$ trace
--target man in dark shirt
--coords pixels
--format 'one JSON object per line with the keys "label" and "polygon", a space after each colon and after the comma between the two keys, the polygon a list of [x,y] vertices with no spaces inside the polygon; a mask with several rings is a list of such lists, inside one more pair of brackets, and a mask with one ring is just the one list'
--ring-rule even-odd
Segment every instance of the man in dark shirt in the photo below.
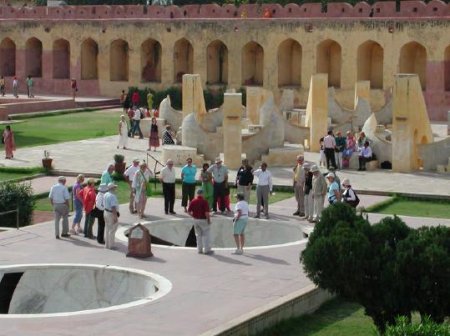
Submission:
{"label": "man in dark shirt", "polygon": [[212,254],[213,252],[210,245],[210,227],[211,223],[210,216],[210,208],[208,203],[203,197],[203,192],[202,188],[197,190],[197,195],[190,203],[188,209],[188,213],[193,217],[194,221],[194,227],[197,243],[197,249],[199,254]]}
{"label": "man in dark shirt", "polygon": [[237,172],[236,183],[238,193],[242,193],[244,195],[244,199],[248,204],[249,202],[250,192],[252,187],[253,179],[254,177],[252,172],[252,168],[249,164],[247,159],[243,159],[245,160],[242,160],[242,165]]}

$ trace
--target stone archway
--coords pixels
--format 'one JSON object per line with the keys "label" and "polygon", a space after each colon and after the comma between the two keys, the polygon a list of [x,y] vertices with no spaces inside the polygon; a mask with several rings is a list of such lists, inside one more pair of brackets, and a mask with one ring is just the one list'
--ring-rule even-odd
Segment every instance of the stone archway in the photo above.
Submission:
{"label": "stone archway", "polygon": [[426,72],[427,54],[426,50],[424,46],[416,42],[411,42],[406,44],[402,47],[400,51],[399,70],[400,73],[414,73],[418,75],[421,84],[422,90],[426,90]]}
{"label": "stone archway", "polygon": [[127,42],[121,39],[112,42],[110,46],[110,81],[128,81],[129,71],[129,47]]}
{"label": "stone archway", "polygon": [[142,43],[141,48],[141,82],[161,82],[161,55],[162,51],[161,44],[157,41],[153,39],[149,38]]}
{"label": "stone archway", "polygon": [[16,68],[16,44],[9,38],[4,38],[0,45],[0,76],[15,76]]}
{"label": "stone archway", "polygon": [[64,39],[59,39],[53,42],[53,78],[58,79],[66,79],[70,78],[70,45],[68,41]]}
{"label": "stone archway", "polygon": [[241,66],[242,72],[242,85],[254,85],[261,86],[263,85],[264,71],[264,51],[261,45],[253,41],[248,43],[243,47],[242,52],[242,62]]}
{"label": "stone archway", "polygon": [[296,41],[292,39],[288,39],[281,43],[278,49],[278,87],[289,86],[301,86],[302,49],[301,45]]}
{"label": "stone archway", "polygon": [[371,89],[383,89],[383,73],[384,53],[383,49],[379,43],[370,40],[365,42],[359,46],[358,50],[357,59],[357,81],[370,81],[370,85]]}
{"label": "stone archway", "polygon": [[98,80],[98,54],[99,52],[98,45],[93,39],[89,38],[82,42],[81,49],[81,80]]}
{"label": "stone archway", "polygon": [[183,74],[193,74],[193,48],[191,43],[187,39],[183,38],[175,42],[174,49],[174,83],[181,83]]}
{"label": "stone archway", "polygon": [[207,84],[228,84],[228,49],[224,43],[219,40],[215,40],[208,45],[207,50]]}
{"label": "stone archway", "polygon": [[324,73],[328,74],[328,85],[333,87],[340,88],[341,84],[341,68],[342,64],[341,47],[336,41],[332,40],[325,40],[318,45],[317,50],[317,56],[316,73]]}
{"label": "stone archway", "polygon": [[42,53],[43,51],[42,42],[38,39],[34,37],[29,39],[28,39],[25,45],[25,75],[35,77],[42,77]]}

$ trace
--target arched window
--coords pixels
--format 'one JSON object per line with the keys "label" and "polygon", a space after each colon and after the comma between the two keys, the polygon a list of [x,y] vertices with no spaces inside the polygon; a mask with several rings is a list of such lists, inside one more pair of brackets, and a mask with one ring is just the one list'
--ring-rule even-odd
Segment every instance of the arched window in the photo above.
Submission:
{"label": "arched window", "polygon": [[98,45],[93,39],[89,38],[82,43],[81,48],[81,80],[94,80],[98,79]]}
{"label": "arched window", "polygon": [[16,45],[10,38],[6,38],[1,41],[0,47],[0,76],[15,76],[16,68]]}
{"label": "arched window", "polygon": [[58,79],[66,79],[70,78],[70,45],[68,41],[64,39],[59,39],[53,42],[53,78]]}
{"label": "arched window", "polygon": [[281,43],[278,49],[278,87],[287,86],[301,86],[302,46],[296,41],[292,39],[288,39]]}
{"label": "arched window", "polygon": [[328,85],[333,87],[340,88],[341,82],[341,66],[342,62],[341,51],[341,46],[336,42],[332,40],[327,40],[320,43],[317,48],[317,65],[316,69],[317,73],[328,73]]}
{"label": "arched window", "polygon": [[248,43],[243,47],[242,52],[242,63],[241,67],[242,71],[242,85],[263,85],[264,51],[261,45],[253,41]]}
{"label": "arched window", "polygon": [[174,82],[178,83],[182,82],[182,76],[185,74],[193,74],[193,48],[190,42],[184,38],[177,41],[174,46]]}
{"label": "arched window", "polygon": [[406,44],[402,47],[400,51],[399,70],[400,73],[413,73],[418,74],[421,85],[423,91],[426,87],[426,71],[427,53],[425,48],[420,44],[416,42],[411,42]]}
{"label": "arched window", "polygon": [[207,50],[207,84],[226,84],[228,81],[228,50],[225,44],[221,41],[215,40],[208,45]]}
{"label": "arched window", "polygon": [[43,51],[42,42],[38,39],[33,37],[27,40],[25,47],[25,75],[35,77],[42,77],[42,49]]}
{"label": "arched window", "polygon": [[367,41],[360,45],[358,49],[357,70],[357,77],[358,81],[370,81],[370,87],[373,89],[383,89],[383,69],[384,55],[383,48],[377,43],[373,41]]}
{"label": "arched window", "polygon": [[112,42],[110,46],[110,81],[128,81],[128,77],[129,71],[128,73],[129,66],[128,53],[129,49],[128,44],[126,41],[120,39]]}
{"label": "arched window", "polygon": [[142,43],[141,48],[141,82],[161,82],[161,44],[157,41],[153,39],[148,39]]}

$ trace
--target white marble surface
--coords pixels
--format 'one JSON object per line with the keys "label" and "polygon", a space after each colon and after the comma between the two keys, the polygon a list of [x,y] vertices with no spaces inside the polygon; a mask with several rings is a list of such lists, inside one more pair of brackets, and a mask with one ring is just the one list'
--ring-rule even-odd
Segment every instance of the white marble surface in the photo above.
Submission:
{"label": "white marble surface", "polygon": [[99,310],[103,311],[111,307],[130,306],[130,304],[148,302],[160,297],[170,291],[171,283],[158,276],[147,272],[109,266],[79,265],[57,265],[48,264],[44,265],[36,265],[4,266],[0,268],[0,280],[6,272],[24,272],[15,290],[10,304],[9,315],[22,314],[50,314]]}
{"label": "white marble surface", "polygon": [[[246,247],[260,247],[277,246],[281,244],[293,243],[297,243],[303,239],[301,227],[296,223],[280,220],[270,220],[250,218],[245,230]],[[172,243],[183,248],[193,224],[193,219],[172,219],[170,220],[160,220],[143,223],[149,230],[151,235]],[[235,248],[235,244],[233,234],[233,225],[231,217],[213,217],[211,227],[211,243],[213,248]],[[124,233],[125,229],[123,228],[117,231],[116,237],[123,241],[127,239]]]}

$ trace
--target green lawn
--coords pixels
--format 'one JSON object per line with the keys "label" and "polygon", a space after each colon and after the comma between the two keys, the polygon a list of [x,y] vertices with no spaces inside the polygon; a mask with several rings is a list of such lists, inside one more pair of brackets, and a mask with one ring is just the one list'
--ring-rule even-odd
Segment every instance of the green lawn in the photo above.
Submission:
{"label": "green lawn", "polygon": [[365,315],[362,307],[357,304],[348,302],[338,298],[326,303],[317,311],[313,314],[292,319],[287,320],[261,333],[260,336],[365,336],[378,335],[375,327],[371,319]]}
{"label": "green lawn", "polygon": [[103,110],[101,111],[76,113],[59,115],[39,117],[26,119],[21,123],[13,124],[12,128],[15,134],[15,140],[17,148],[42,145],[93,138],[106,136],[116,134],[120,114],[120,110]]}
{"label": "green lawn", "polygon": [[4,167],[0,167],[0,182],[6,181],[10,180],[21,179],[35,175],[44,172],[42,168],[36,167],[38,168],[26,168]]}
{"label": "green lawn", "polygon": [[429,217],[450,219],[450,201],[440,200],[430,201],[432,200],[424,200],[398,197],[394,197],[391,201],[385,202],[379,205],[378,204],[367,210],[370,212],[411,216],[418,217]]}

